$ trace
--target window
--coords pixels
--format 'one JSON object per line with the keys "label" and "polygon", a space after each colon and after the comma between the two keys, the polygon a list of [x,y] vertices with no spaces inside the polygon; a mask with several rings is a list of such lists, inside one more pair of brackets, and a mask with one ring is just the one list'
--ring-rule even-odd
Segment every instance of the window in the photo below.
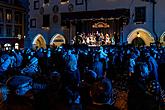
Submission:
{"label": "window", "polygon": [[35,1],[34,2],[34,10],[38,10],[39,8],[39,0]]}
{"label": "window", "polygon": [[49,27],[50,25],[50,15],[43,15],[43,27]]}
{"label": "window", "polygon": [[18,24],[22,24],[22,14],[18,12],[16,12],[15,15],[15,23]]}
{"label": "window", "polygon": [[4,30],[3,25],[0,25],[0,34],[1,36],[4,32]]}
{"label": "window", "polygon": [[61,0],[61,4],[65,4],[69,3],[69,0]]}
{"label": "window", "polygon": [[23,28],[20,26],[15,26],[15,37],[18,37],[18,34],[22,33],[21,29]]}
{"label": "window", "polygon": [[11,23],[12,19],[12,11],[10,10],[6,10],[6,21],[7,23]]}
{"label": "window", "polygon": [[19,44],[17,43],[15,43],[15,49],[19,49]]}
{"label": "window", "polygon": [[7,43],[4,45],[5,50],[11,50],[11,44]]}
{"label": "window", "polygon": [[32,28],[36,28],[36,19],[31,19],[30,22],[30,27]]}
{"label": "window", "polygon": [[3,14],[4,16],[3,12],[3,9],[0,9],[0,22],[3,22],[4,19]]}
{"label": "window", "polygon": [[146,20],[146,7],[135,7],[135,20],[133,21],[140,23],[144,23]]}
{"label": "window", "polygon": [[76,5],[83,5],[83,0],[76,0]]}
{"label": "window", "polygon": [[6,31],[7,37],[12,37],[12,26],[6,26]]}
{"label": "window", "polygon": [[44,4],[50,3],[49,2],[49,0],[44,0]]}

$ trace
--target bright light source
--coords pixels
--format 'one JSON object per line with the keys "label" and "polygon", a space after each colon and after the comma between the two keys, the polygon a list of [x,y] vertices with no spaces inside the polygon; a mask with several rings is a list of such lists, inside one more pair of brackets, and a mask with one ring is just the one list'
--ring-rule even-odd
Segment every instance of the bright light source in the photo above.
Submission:
{"label": "bright light source", "polygon": [[140,33],[138,31],[137,33],[137,37],[140,37]]}

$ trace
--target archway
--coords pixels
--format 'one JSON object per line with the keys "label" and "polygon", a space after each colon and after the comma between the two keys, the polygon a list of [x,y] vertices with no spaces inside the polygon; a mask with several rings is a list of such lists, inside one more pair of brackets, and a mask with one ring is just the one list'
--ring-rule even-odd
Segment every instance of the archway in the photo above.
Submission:
{"label": "archway", "polygon": [[66,43],[65,37],[64,36],[60,34],[57,34],[53,36],[50,41],[50,46],[55,47],[53,46],[57,46],[57,47],[61,45]]}
{"label": "archway", "polygon": [[161,35],[160,39],[160,43],[165,46],[165,32]]}
{"label": "archway", "polygon": [[43,47],[41,48],[46,48],[46,42],[44,38],[41,34],[38,34],[34,39],[32,44],[34,44],[32,45],[39,48]]}
{"label": "archway", "polygon": [[154,39],[151,35],[151,33],[146,30],[142,28],[138,28],[134,30],[129,34],[127,39],[128,43],[128,44],[132,44],[134,39],[138,37],[140,37],[138,39],[140,40],[141,38],[141,42],[143,40],[145,45],[148,46],[150,46],[151,43],[154,43]]}

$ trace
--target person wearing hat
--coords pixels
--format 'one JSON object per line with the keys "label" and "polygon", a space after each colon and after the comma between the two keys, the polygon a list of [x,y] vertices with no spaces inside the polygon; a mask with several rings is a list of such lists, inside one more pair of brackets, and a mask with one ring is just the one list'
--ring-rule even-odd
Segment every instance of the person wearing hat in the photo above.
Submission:
{"label": "person wearing hat", "polygon": [[90,91],[90,95],[92,99],[92,102],[88,105],[86,110],[118,110],[117,108],[113,106],[114,101],[112,93],[112,86],[111,82],[108,79],[104,78],[106,79],[102,79],[98,81],[93,84]]}

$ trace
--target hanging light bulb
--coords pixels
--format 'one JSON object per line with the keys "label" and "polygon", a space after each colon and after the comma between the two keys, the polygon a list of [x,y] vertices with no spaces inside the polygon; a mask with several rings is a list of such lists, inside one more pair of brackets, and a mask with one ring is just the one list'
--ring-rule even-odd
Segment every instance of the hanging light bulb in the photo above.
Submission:
{"label": "hanging light bulb", "polygon": [[138,31],[137,33],[137,37],[140,37],[140,33]]}

